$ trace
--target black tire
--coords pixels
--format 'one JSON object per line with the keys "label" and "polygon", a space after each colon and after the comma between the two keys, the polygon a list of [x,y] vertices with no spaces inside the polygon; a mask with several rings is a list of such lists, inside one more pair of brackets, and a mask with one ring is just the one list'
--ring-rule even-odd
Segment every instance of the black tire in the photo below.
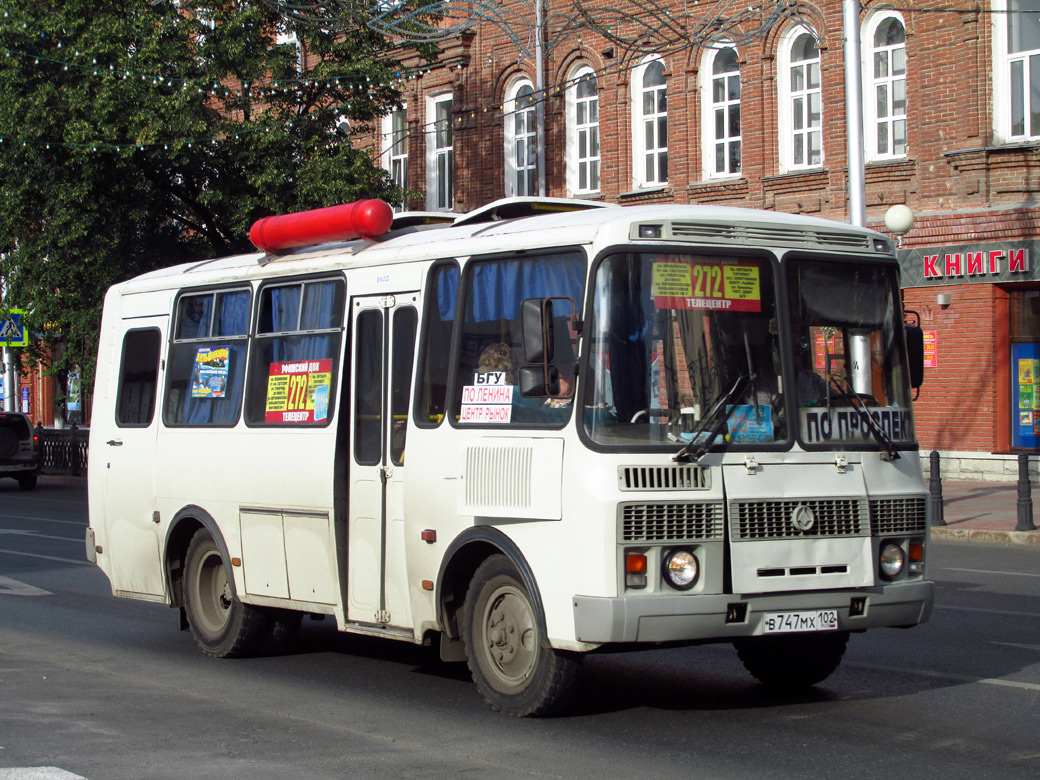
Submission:
{"label": "black tire", "polygon": [[828,678],[839,666],[844,654],[849,636],[848,631],[816,634],[791,634],[743,638],[735,641],[734,645],[745,668],[758,680],[769,687],[786,691],[800,690],[817,684]]}
{"label": "black tire", "polygon": [[17,479],[20,489],[24,491],[28,491],[32,490],[36,487],[38,479],[38,475],[34,473],[19,476]]}
{"label": "black tire", "polygon": [[209,531],[201,528],[193,536],[186,553],[184,591],[185,609],[189,626],[197,644],[205,653],[214,657],[242,657],[254,654],[268,633],[268,618],[262,609],[242,603],[237,597],[229,577],[229,566]]}
{"label": "black tire", "polygon": [[473,679],[485,700],[496,711],[521,717],[548,715],[564,707],[573,694],[581,664],[581,655],[557,651],[549,647],[539,623],[533,602],[514,566],[504,555],[495,555],[484,561],[474,573],[463,607],[462,621],[468,665]]}

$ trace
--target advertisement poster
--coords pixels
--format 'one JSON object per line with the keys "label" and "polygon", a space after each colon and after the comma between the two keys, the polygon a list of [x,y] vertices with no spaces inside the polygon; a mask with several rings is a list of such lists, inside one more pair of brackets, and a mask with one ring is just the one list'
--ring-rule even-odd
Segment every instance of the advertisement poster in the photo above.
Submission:
{"label": "advertisement poster", "polygon": [[734,443],[773,442],[775,439],[772,419],[771,418],[772,410],[768,405],[760,404],[756,405],[737,405],[728,407],[729,415],[727,421],[730,439]]}
{"label": "advertisement poster", "polygon": [[82,399],[81,376],[79,369],[77,368],[70,371],[67,377],[66,398],[66,414],[68,422],[73,423],[81,421],[82,417]]}
{"label": "advertisement poster", "polygon": [[658,261],[653,264],[652,291],[655,307],[662,309],[703,310],[715,310],[749,312],[761,312],[761,294],[758,264],[689,263],[670,261]]}
{"label": "advertisement poster", "polygon": [[196,353],[192,379],[191,394],[192,398],[224,398],[227,388],[230,349],[226,346],[220,347],[199,347]]}
{"label": "advertisement poster", "polygon": [[937,353],[937,331],[923,331],[924,368],[938,368]]}
{"label": "advertisement poster", "polygon": [[1040,343],[1012,343],[1011,397],[1012,401],[1012,446],[1031,448],[1040,446],[1040,416],[1035,411],[1040,400],[1037,377],[1040,360]]}
{"label": "advertisement poster", "polygon": [[332,359],[311,360],[270,363],[264,420],[268,423],[319,423],[328,420],[331,389]]}

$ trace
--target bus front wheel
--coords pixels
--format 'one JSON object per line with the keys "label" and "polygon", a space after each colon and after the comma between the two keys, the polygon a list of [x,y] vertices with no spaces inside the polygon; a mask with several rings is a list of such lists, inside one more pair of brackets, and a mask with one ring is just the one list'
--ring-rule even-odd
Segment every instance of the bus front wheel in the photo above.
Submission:
{"label": "bus front wheel", "polygon": [[818,684],[831,675],[839,666],[845,651],[849,636],[847,631],[815,634],[789,634],[743,638],[734,642],[738,655],[746,669],[763,684],[776,689],[790,691],[802,689]]}
{"label": "bus front wheel", "polygon": [[573,692],[581,662],[581,656],[552,650],[543,635],[531,599],[512,563],[504,555],[495,555],[484,561],[474,573],[463,608],[463,622],[468,666],[480,692],[493,709],[514,716],[541,716],[550,714],[566,704]]}
{"label": "bus front wheel", "polygon": [[261,609],[243,603],[236,597],[230,581],[228,565],[209,531],[201,528],[193,536],[186,553],[184,592],[186,613],[190,629],[197,644],[206,654],[216,657],[240,657],[254,654],[266,635],[267,617]]}

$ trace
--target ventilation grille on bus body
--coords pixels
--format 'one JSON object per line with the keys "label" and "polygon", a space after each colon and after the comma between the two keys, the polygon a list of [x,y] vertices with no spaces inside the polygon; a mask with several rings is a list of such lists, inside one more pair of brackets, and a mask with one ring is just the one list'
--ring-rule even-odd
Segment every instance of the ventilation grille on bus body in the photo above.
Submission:
{"label": "ventilation grille on bus body", "polygon": [[710,489],[710,473],[705,469],[692,464],[678,464],[663,466],[619,466],[618,471],[618,488],[623,491],[693,490],[703,490]]}
{"label": "ventilation grille on bus body", "polygon": [[490,507],[529,507],[531,503],[532,470],[535,450],[528,446],[508,447],[469,447],[466,454],[466,471],[468,478],[465,484],[466,504]]}
{"label": "ventilation grille on bus body", "polygon": [[[731,519],[731,530],[734,540],[751,540],[793,538],[850,537],[865,535],[867,510],[865,499],[831,499],[771,501],[734,501],[730,503]],[[800,530],[792,521],[792,517],[800,506],[811,510],[813,522],[806,530]]]}
{"label": "ventilation grille on bus body", "polygon": [[640,503],[620,504],[618,508],[622,541],[627,543],[640,542],[652,543],[663,542],[723,540],[724,534],[724,510],[722,502],[675,502],[671,503]]}
{"label": "ventilation grille on bus body", "polygon": [[901,497],[897,498],[872,499],[869,504],[871,529],[872,536],[912,534],[921,534],[926,532],[927,526],[926,501],[925,497]]}
{"label": "ventilation grille on bus body", "polygon": [[784,227],[773,225],[759,225],[682,222],[672,222],[670,226],[672,238],[693,238],[710,239],[775,246],[809,246],[833,249],[872,250],[870,236],[861,233],[799,227]]}

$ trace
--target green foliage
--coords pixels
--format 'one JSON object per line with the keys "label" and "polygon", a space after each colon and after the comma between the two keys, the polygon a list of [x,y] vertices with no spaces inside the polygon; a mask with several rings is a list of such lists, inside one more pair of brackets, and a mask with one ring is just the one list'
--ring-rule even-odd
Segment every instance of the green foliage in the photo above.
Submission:
{"label": "green foliage", "polygon": [[[110,285],[145,271],[195,259],[253,250],[246,235],[252,222],[263,216],[373,197],[399,202],[403,195],[373,161],[370,150],[355,148],[342,122],[361,133],[399,101],[400,65],[390,55],[390,44],[363,24],[340,26],[336,36],[310,26],[295,29],[268,4],[238,0],[195,0],[176,5],[168,0],[6,0],[0,24],[0,269],[6,288],[5,305],[29,310],[34,339],[26,357],[56,356],[52,370],[62,373],[76,363],[82,367],[85,387],[91,388],[103,295]],[[278,34],[294,33],[307,51],[321,56],[321,63],[301,73],[296,43],[279,43]]]}

